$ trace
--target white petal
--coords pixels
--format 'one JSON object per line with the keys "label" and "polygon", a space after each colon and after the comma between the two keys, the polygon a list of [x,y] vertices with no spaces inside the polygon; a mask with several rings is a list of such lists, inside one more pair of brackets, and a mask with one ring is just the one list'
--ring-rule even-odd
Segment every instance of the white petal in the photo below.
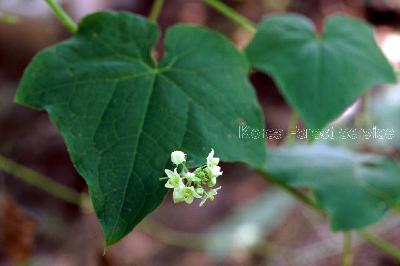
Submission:
{"label": "white petal", "polygon": [[214,166],[211,168],[211,172],[213,177],[217,177],[222,175],[222,172],[220,171],[221,169],[222,168],[218,166]]}
{"label": "white petal", "polygon": [[212,162],[212,160],[214,156],[214,151],[212,148],[211,151],[208,155],[207,158],[207,165],[210,165]]}
{"label": "white petal", "polygon": [[188,198],[185,198],[184,201],[189,204],[191,204],[192,203],[194,198],[192,197]]}
{"label": "white petal", "polygon": [[174,188],[174,186],[168,182],[166,182],[165,187],[168,188]]}
{"label": "white petal", "polygon": [[180,176],[178,172],[177,173],[177,168],[175,168],[173,173],[175,177],[176,176]]}
{"label": "white petal", "polygon": [[203,196],[199,195],[195,190],[193,196],[196,198],[200,198]]}
{"label": "white petal", "polygon": [[212,148],[208,156],[208,158],[210,158],[214,157],[214,149]]}
{"label": "white petal", "polygon": [[165,168],[165,172],[168,177],[168,178],[172,178],[174,176],[174,172],[170,171],[172,170],[166,169]]}
{"label": "white petal", "polygon": [[175,188],[182,189],[185,187],[185,186],[183,182],[182,181],[181,179],[179,185]]}
{"label": "white petal", "polygon": [[219,164],[220,159],[216,157],[214,159],[213,157],[211,163],[216,166],[217,165]]}
{"label": "white petal", "polygon": [[183,194],[183,190],[178,188],[179,189],[175,188],[173,192],[173,199],[174,203],[178,203],[183,201],[184,199]]}

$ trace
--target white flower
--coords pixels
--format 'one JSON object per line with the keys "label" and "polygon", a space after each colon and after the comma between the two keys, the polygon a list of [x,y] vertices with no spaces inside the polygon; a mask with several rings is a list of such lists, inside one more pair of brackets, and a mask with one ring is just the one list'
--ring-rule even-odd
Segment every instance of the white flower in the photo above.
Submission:
{"label": "white flower", "polygon": [[167,169],[165,169],[165,173],[167,174],[168,180],[165,185],[166,188],[175,188],[173,189],[179,188],[183,188],[185,187],[181,177],[177,172],[177,168],[175,168],[173,173],[171,170]]}
{"label": "white flower", "polygon": [[183,201],[183,188],[175,188],[173,193],[172,196],[172,197],[174,201],[174,203],[178,203]]}
{"label": "white flower", "polygon": [[[186,154],[181,151],[175,151],[171,153],[171,162],[176,165],[174,171],[166,169],[165,172],[167,176],[160,179],[168,179],[165,185],[165,187],[173,189],[173,202],[176,203],[184,202],[191,204],[195,198],[201,199],[200,207],[208,200],[213,200],[221,187],[209,189],[217,184],[217,178],[223,174],[219,165],[220,159],[214,156],[214,150],[211,148],[211,152],[207,155],[207,164],[197,168],[192,172],[185,166],[186,158]],[[207,185],[209,191],[205,190]]]}
{"label": "white flower", "polygon": [[183,201],[184,200],[183,193],[183,188],[175,188],[173,191],[173,202],[175,203],[179,203]]}
{"label": "white flower", "polygon": [[212,148],[211,151],[208,155],[207,158],[207,167],[212,168],[210,167],[217,166],[219,163],[220,159],[216,157],[214,157],[214,151]]}
{"label": "white flower", "polygon": [[199,206],[200,206],[200,207],[204,205],[204,204],[208,199],[212,201],[214,200],[216,195],[218,194],[218,190],[222,189],[221,188],[221,185],[220,187],[213,189],[209,190],[209,191],[204,193],[202,200]]}
{"label": "white flower", "polygon": [[214,157],[214,151],[212,148],[211,151],[207,157],[207,166],[210,170],[211,171],[213,176],[218,176],[222,175],[222,171],[221,173],[220,170],[221,168],[218,166],[220,159],[216,157]]}
{"label": "white flower", "polygon": [[218,177],[222,175],[224,173],[221,171],[221,167],[217,166],[212,166],[214,167],[210,168],[211,173],[212,177]]}
{"label": "white flower", "polygon": [[174,203],[178,203],[184,201],[189,204],[190,204],[193,202],[194,198],[201,198],[201,197],[195,190],[193,186],[189,186],[191,187],[185,187],[181,189],[180,188],[176,189],[174,189],[173,198],[174,199]]}
{"label": "white flower", "polygon": [[186,154],[181,151],[175,151],[171,153],[171,160],[173,164],[178,165],[179,165],[185,162],[186,160]]}
{"label": "white flower", "polygon": [[207,157],[207,165],[209,181],[208,180],[208,185],[211,187],[215,186],[217,181],[216,178],[222,175],[224,173],[221,171],[221,167],[218,166],[219,160],[219,158],[215,157],[214,156],[214,151],[212,148],[211,151]]}

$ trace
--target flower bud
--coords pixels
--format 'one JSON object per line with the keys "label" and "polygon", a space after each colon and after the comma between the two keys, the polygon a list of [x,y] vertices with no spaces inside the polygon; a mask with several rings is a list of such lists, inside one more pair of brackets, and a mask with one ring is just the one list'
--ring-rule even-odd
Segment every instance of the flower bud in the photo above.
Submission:
{"label": "flower bud", "polygon": [[204,191],[204,189],[200,187],[198,188],[195,189],[195,190],[197,194],[202,195],[203,195]]}
{"label": "flower bud", "polygon": [[186,160],[185,156],[187,156],[181,151],[175,151],[171,153],[171,160],[173,164],[178,165],[179,165],[185,162]]}

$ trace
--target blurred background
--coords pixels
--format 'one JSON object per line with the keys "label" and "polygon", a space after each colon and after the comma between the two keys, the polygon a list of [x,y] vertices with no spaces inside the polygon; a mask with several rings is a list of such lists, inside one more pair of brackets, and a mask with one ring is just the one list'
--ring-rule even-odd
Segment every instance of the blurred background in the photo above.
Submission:
{"label": "blurred background", "polygon": [[[216,201],[208,203],[202,208],[187,204],[173,205],[169,196],[161,206],[122,241],[111,248],[103,255],[103,242],[99,225],[93,213],[86,208],[65,202],[12,176],[0,171],[0,265],[90,266],[105,265],[205,265],[262,265],[285,266],[339,265],[343,235],[331,233],[326,220],[294,200],[284,192],[277,189],[253,172],[241,165],[224,164],[224,177],[220,179],[223,187]],[[61,137],[45,112],[39,112],[14,104],[13,99],[19,79],[30,60],[39,50],[69,37],[69,33],[58,21],[43,0],[0,0],[0,154],[47,176],[53,180],[85,194],[87,190],[82,178],[74,170]],[[373,24],[379,44],[394,67],[400,68],[400,0],[227,0],[226,3],[256,23],[264,15],[276,12],[298,12],[310,17],[321,31],[324,17],[333,13],[341,12],[358,17]],[[244,47],[252,36],[247,31],[206,6],[199,0],[167,0],[159,19],[162,30],[177,22],[196,23],[216,30],[227,36],[239,47]],[[260,73],[252,73],[251,78],[266,115],[266,124],[272,128],[287,128],[291,111],[268,76]],[[70,0],[61,2],[71,16],[76,20],[89,13],[103,9],[127,10],[147,16],[153,2],[149,0]],[[375,88],[369,106],[372,118],[379,125],[399,125],[400,109],[400,85],[388,87]],[[354,256],[354,265],[371,266],[384,266],[399,265],[395,261],[360,238],[355,237],[353,246]],[[400,216],[389,214],[374,230],[394,244],[400,245]],[[357,116],[361,99],[336,123],[345,123]],[[400,142],[375,144],[380,149],[400,146]],[[158,51],[162,55],[161,44]]]}

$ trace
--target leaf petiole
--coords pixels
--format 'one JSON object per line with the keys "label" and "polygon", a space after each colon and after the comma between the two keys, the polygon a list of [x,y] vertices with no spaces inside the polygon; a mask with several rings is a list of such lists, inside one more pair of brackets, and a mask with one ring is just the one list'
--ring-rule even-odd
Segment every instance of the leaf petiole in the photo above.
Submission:
{"label": "leaf petiole", "polygon": [[251,33],[255,33],[256,31],[255,25],[248,19],[237,12],[232,8],[226,5],[218,0],[203,0],[204,3],[211,7],[225,16],[238,24],[246,29]]}
{"label": "leaf petiole", "polygon": [[41,189],[54,196],[72,204],[79,206],[81,205],[81,194],[73,189],[54,181],[48,177],[42,175],[35,171],[17,163],[1,155],[0,156],[0,171],[7,173],[19,178],[24,181],[40,189]]}
{"label": "leaf petiole", "polygon": [[343,245],[341,263],[342,266],[351,266],[352,264],[352,255],[351,251],[352,241],[351,231],[347,232],[343,232]]}
{"label": "leaf petiole", "polygon": [[66,26],[69,31],[75,34],[77,31],[77,26],[75,22],[72,19],[64,10],[55,0],[45,0],[50,7],[61,22]]}
{"label": "leaf petiole", "polygon": [[357,232],[366,240],[386,253],[394,258],[398,261],[400,261],[400,249],[392,244],[381,238],[365,230],[361,230]]}
{"label": "leaf petiole", "polygon": [[152,7],[150,12],[149,19],[151,22],[156,22],[161,12],[164,2],[164,0],[154,0]]}

